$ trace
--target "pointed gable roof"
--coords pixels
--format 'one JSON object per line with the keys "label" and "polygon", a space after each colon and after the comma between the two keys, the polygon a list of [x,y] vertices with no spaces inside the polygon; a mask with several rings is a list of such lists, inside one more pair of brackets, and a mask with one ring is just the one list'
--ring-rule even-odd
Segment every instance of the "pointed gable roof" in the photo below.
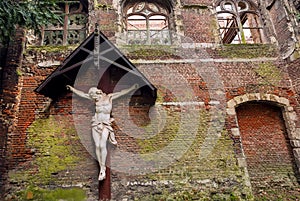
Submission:
{"label": "pointed gable roof", "polygon": [[[151,97],[154,101],[150,101],[154,104],[156,98],[156,89],[138,69],[125,57],[115,45],[110,42],[102,32],[98,33],[96,29],[90,36],[65,59],[63,63],[44,80],[35,90],[36,92],[51,98],[56,99],[61,96],[67,92],[66,85],[74,85],[77,75],[80,69],[84,63],[89,62],[93,62],[94,58],[93,57],[95,49],[99,51],[99,56],[101,63],[105,62],[107,66],[112,67],[116,67],[133,76],[135,81],[142,83],[144,89],[146,89],[147,97]],[[89,66],[95,68],[94,64]],[[94,40],[99,39],[99,43]],[[95,44],[99,46],[95,48]]]}

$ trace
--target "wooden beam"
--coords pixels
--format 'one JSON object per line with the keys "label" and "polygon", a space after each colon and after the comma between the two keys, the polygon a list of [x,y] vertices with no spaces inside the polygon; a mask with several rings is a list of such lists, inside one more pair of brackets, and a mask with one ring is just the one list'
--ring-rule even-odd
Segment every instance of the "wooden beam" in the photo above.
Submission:
{"label": "wooden beam", "polygon": [[111,181],[110,164],[110,154],[112,146],[108,142],[107,145],[107,149],[106,170],[106,178],[104,180],[100,181],[99,182],[99,201],[107,201],[111,200]]}

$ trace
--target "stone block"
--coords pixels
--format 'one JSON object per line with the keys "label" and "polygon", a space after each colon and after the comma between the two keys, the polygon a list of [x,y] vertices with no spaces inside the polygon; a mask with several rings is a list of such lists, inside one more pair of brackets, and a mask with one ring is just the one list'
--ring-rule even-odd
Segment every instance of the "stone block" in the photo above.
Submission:
{"label": "stone block", "polygon": [[247,163],[245,158],[237,158],[239,168],[240,167],[247,167]]}
{"label": "stone block", "polygon": [[290,132],[290,134],[289,138],[292,140],[300,140],[300,128],[297,128],[293,130]]}
{"label": "stone block", "polygon": [[236,113],[235,108],[227,108],[226,112],[227,112],[228,115],[236,115]]}
{"label": "stone block", "polygon": [[283,97],[280,97],[278,100],[278,102],[286,106],[289,106],[290,105],[289,100]]}
{"label": "stone block", "polygon": [[238,104],[234,101],[236,100],[231,99],[233,100],[231,100],[227,102],[227,107],[229,108],[233,108]]}
{"label": "stone block", "polygon": [[293,148],[300,148],[300,140],[290,140],[290,143]]}
{"label": "stone block", "polygon": [[234,137],[235,136],[240,136],[240,133],[239,128],[232,128],[231,131]]}
{"label": "stone block", "polygon": [[296,163],[298,168],[300,168],[300,148],[297,148],[293,149],[293,152],[295,160]]}

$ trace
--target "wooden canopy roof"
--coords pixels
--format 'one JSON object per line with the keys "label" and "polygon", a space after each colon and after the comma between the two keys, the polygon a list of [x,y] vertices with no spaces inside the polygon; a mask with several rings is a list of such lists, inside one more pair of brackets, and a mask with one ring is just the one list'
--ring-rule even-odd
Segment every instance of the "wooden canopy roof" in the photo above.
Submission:
{"label": "wooden canopy roof", "polygon": [[[78,72],[83,68],[97,68],[94,55],[98,55],[99,61],[98,60],[100,71],[102,67],[101,62],[105,67],[107,72],[110,68],[119,69],[121,74],[128,75],[123,78],[122,75],[117,76],[126,81],[129,86],[137,82],[141,87],[139,95],[147,99],[152,99],[147,101],[149,104],[154,105],[156,98],[156,89],[140,71],[123,55],[117,47],[110,42],[102,32],[98,33],[97,29],[90,36],[65,59],[63,63],[46,78],[35,90],[36,92],[56,100],[58,98],[67,92],[66,85],[74,86],[75,80],[76,82]],[[104,89],[101,86],[101,80],[109,80],[109,73],[104,73],[99,80],[98,87],[107,93],[111,93],[115,86],[109,86]],[[106,85],[112,85],[111,82],[106,82]],[[95,54],[95,50],[99,52]]]}

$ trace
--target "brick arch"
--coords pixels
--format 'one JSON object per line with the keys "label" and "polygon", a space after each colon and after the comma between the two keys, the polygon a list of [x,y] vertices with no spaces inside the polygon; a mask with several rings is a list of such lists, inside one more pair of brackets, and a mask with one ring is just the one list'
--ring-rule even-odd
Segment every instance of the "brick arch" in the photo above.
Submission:
{"label": "brick arch", "polygon": [[[230,116],[234,115],[235,117],[236,115],[236,110],[235,112],[236,107],[243,103],[245,103],[251,101],[266,101],[274,104],[283,109],[283,115],[287,129],[289,139],[291,140],[293,144],[297,142],[292,141],[295,140],[300,140],[300,132],[300,128],[296,128],[296,123],[297,117],[296,113],[293,108],[290,104],[290,102],[287,98],[278,96],[273,94],[249,93],[251,94],[246,94],[239,96],[237,96],[227,102],[227,114]],[[299,142],[299,149],[300,147],[300,141]],[[235,128],[238,128],[237,124]],[[300,162],[299,165],[300,167]]]}
{"label": "brick arch", "polygon": [[238,106],[245,105],[252,102],[259,103],[264,103],[268,105],[274,105],[281,109],[282,116],[283,120],[284,128],[286,130],[287,140],[289,143],[288,145],[291,149],[291,157],[293,157],[293,162],[296,163],[295,168],[295,173],[299,175],[300,161],[300,129],[296,127],[296,123],[297,117],[296,113],[287,98],[278,96],[273,94],[251,93],[253,94],[246,94],[239,96],[235,97],[227,102],[227,115],[228,125],[230,125],[229,131],[234,141],[234,145],[239,166],[245,170],[245,180],[247,184],[251,187],[249,174],[248,173],[248,168],[245,154],[242,142],[242,139],[236,110]]}

